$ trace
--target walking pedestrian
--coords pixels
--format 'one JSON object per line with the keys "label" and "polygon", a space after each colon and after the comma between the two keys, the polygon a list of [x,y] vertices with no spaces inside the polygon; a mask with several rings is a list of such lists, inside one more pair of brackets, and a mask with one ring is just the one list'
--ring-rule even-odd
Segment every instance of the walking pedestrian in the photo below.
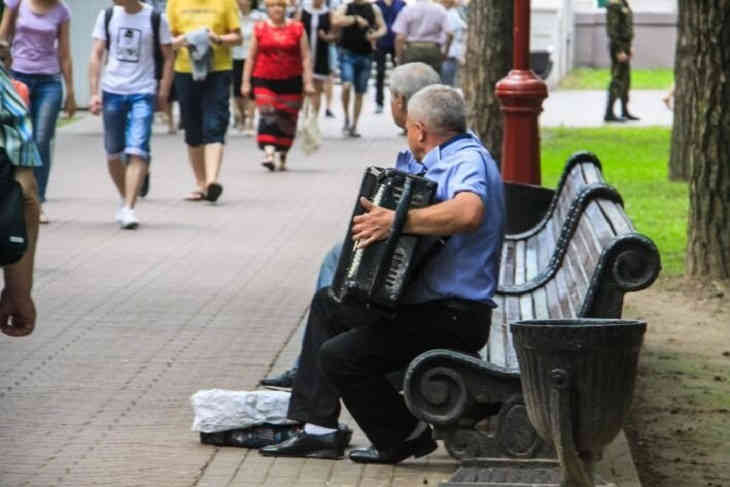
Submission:
{"label": "walking pedestrian", "polygon": [[255,23],[265,19],[265,15],[258,11],[258,0],[237,0],[242,37],[242,42],[232,48],[233,62],[233,96],[236,112],[234,117],[235,125],[247,135],[253,135],[253,122],[255,110],[255,105],[252,99],[244,97],[241,90],[243,74],[243,69],[248,51],[249,51]]}
{"label": "walking pedestrian", "polygon": [[[135,229],[140,224],[134,210],[138,194],[148,170],[150,158],[150,138],[156,105],[162,109],[166,106],[172,81],[172,39],[166,19],[158,13],[154,12],[152,7],[138,0],[115,0],[115,6],[106,9],[99,13],[93,33],[93,43],[89,71],[91,99],[90,112],[96,115],[103,114],[104,132],[104,141],[109,172],[121,198],[121,204],[115,215],[115,219],[123,229]],[[107,53],[107,62],[100,90],[100,75],[105,52]],[[162,70],[161,80],[158,85],[155,73],[156,69]]]}
{"label": "walking pedestrian", "polygon": [[384,104],[384,86],[387,56],[389,55],[392,64],[396,65],[395,46],[395,34],[392,29],[393,24],[399,13],[406,5],[403,0],[377,0],[375,3],[381,11],[386,26],[387,32],[385,35],[377,40],[375,56],[376,66],[376,113],[382,113]]}
{"label": "walking pedestrian", "polygon": [[457,6],[458,0],[442,0],[442,4],[447,10],[449,26],[449,31],[452,37],[447,51],[445,51],[441,72],[442,83],[451,86],[455,86],[460,67],[464,62],[465,47],[467,30],[467,24]]}
{"label": "walking pedestrian", "polygon": [[[3,128],[0,132],[0,181],[15,180],[21,187],[23,195],[23,207],[27,238],[27,248],[21,259],[13,264],[3,267],[3,284],[0,296],[0,331],[6,335],[16,337],[29,335],[34,330],[36,319],[36,311],[31,294],[33,279],[34,262],[38,230],[40,207],[33,168],[42,165],[42,160],[34,140],[30,114],[15,88],[3,63],[0,67],[0,118]],[[0,207],[0,211],[7,210]]]}
{"label": "walking pedestrian", "polygon": [[330,66],[330,43],[336,39],[332,31],[331,13],[325,4],[325,0],[313,0],[311,6],[304,6],[299,12],[297,17],[303,24],[310,46],[314,94],[310,96],[310,117],[313,121],[317,135],[319,132],[317,121],[321,103],[321,97],[331,73]]}
{"label": "walking pedestrian", "polygon": [[[340,62],[342,86],[342,102],[345,118],[343,128],[343,133],[351,137],[360,137],[357,127],[362,107],[363,99],[366,92],[372,64],[372,57],[376,40],[385,35],[387,30],[380,8],[366,0],[354,0],[350,3],[341,5],[337,10],[333,20],[334,24],[341,27],[341,57]],[[351,119],[349,109],[351,87],[355,92],[352,115]]]}
{"label": "walking pedestrian", "polygon": [[254,93],[259,116],[257,140],[259,148],[264,151],[264,158],[261,164],[272,172],[277,168],[282,171],[286,170],[287,156],[295,137],[298,117],[303,101],[303,92],[309,95],[314,92],[309,47],[302,22],[286,18],[286,0],[267,0],[266,4],[268,16],[267,20],[257,23],[254,28],[254,33],[244,68],[242,91],[244,98]]}
{"label": "walking pedestrian", "polygon": [[[609,85],[606,111],[604,117],[605,122],[623,122],[629,120],[639,120],[639,118],[631,114],[628,110],[630,83],[630,61],[633,56],[632,42],[634,34],[633,29],[633,13],[627,0],[611,0],[607,6],[606,23],[609,42],[609,49],[611,60],[611,80]],[[617,98],[621,103],[622,117],[617,117],[614,113],[613,107]]]}
{"label": "walking pedestrian", "polygon": [[440,74],[444,55],[449,49],[452,36],[449,25],[448,14],[444,6],[431,0],[416,0],[404,8],[397,17],[392,29],[396,33],[395,50],[398,63],[423,62],[432,66]]}
{"label": "walking pedestrian", "polygon": [[[5,0],[6,6],[0,26],[0,40],[12,42],[12,76],[26,85],[30,93],[30,112],[33,129],[33,136],[41,156],[42,165],[33,169],[38,185],[41,204],[45,203],[52,158],[51,143],[55,135],[56,124],[62,105],[71,119],[76,111],[70,41],[70,10],[63,0]],[[40,223],[49,223],[45,207],[41,206]],[[63,101],[64,84],[60,81],[62,76],[65,84],[66,97]]]}
{"label": "walking pedestrian", "polygon": [[234,0],[168,0],[167,15],[173,37],[173,47],[178,50],[175,62],[175,88],[180,107],[189,159],[197,187],[186,199],[193,201],[206,200],[214,203],[221,195],[223,187],[218,181],[224,153],[224,144],[230,116],[229,102],[233,68],[231,47],[242,42],[237,6]]}

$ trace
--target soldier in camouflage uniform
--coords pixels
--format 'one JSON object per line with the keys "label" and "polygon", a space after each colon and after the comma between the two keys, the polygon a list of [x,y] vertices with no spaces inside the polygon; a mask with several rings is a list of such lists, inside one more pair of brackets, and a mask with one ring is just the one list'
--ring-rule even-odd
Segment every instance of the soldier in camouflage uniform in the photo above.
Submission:
{"label": "soldier in camouflage uniform", "polygon": [[[630,83],[630,60],[633,54],[631,46],[633,38],[633,14],[627,0],[610,0],[607,7],[607,17],[606,21],[611,61],[611,80],[608,91],[608,100],[604,120],[610,122],[622,122],[628,120],[638,120],[638,118],[629,113],[627,108]],[[622,113],[621,118],[615,116],[613,109],[614,104],[617,99],[621,101]]]}

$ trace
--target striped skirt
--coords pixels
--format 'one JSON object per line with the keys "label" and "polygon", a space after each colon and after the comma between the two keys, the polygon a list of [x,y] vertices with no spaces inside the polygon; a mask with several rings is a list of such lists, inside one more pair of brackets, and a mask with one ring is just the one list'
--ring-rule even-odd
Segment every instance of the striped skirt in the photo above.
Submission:
{"label": "striped skirt", "polygon": [[253,91],[259,115],[257,142],[261,149],[268,145],[274,146],[277,151],[286,152],[292,146],[296,132],[298,115],[303,102],[303,81],[301,76],[282,79],[269,79],[253,77],[252,82]]}

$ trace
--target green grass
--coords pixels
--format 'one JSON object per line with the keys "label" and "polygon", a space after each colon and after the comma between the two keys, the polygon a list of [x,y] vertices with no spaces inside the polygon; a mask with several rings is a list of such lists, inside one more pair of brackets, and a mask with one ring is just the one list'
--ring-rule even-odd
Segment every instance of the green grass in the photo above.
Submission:
{"label": "green grass", "polygon": [[670,182],[667,177],[671,129],[660,127],[642,128],[567,128],[543,129],[541,135],[541,157],[543,186],[552,187],[556,186],[565,163],[572,153],[582,150],[589,150],[597,155],[601,161],[605,180],[617,189],[624,199],[626,211],[639,231],[652,239],[660,250],[664,275],[679,275],[684,273],[684,259],[686,251],[686,230],[688,215],[688,184],[680,182]]}
{"label": "green grass", "polygon": [[[561,81],[559,85],[560,89],[604,90],[608,87],[610,79],[610,74],[609,69],[577,68],[567,74]],[[631,89],[644,90],[668,90],[674,84],[674,75],[672,69],[631,69]]]}

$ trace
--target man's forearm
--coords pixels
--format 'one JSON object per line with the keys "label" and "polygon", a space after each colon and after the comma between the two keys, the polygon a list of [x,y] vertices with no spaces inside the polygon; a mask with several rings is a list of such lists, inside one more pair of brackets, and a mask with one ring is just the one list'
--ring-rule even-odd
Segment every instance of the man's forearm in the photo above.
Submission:
{"label": "man's forearm", "polygon": [[20,261],[4,268],[5,288],[8,292],[18,295],[30,295],[33,282],[34,259],[39,226],[40,204],[38,198],[37,185],[32,168],[15,168],[15,178],[22,187],[24,199],[24,213],[28,243],[27,249]]}
{"label": "man's forearm", "polygon": [[402,62],[402,58],[405,44],[405,37],[400,34],[396,36],[395,43],[395,52],[396,58],[398,62]]}
{"label": "man's forearm", "polygon": [[92,58],[89,65],[89,72],[90,94],[91,96],[99,94],[99,84],[100,64],[100,60],[96,58]]}
{"label": "man's forearm", "polygon": [[472,193],[465,192],[459,194],[454,198],[425,208],[409,210],[404,229],[405,233],[424,235],[450,235],[475,231],[479,226],[484,216],[484,208],[480,197]]}

